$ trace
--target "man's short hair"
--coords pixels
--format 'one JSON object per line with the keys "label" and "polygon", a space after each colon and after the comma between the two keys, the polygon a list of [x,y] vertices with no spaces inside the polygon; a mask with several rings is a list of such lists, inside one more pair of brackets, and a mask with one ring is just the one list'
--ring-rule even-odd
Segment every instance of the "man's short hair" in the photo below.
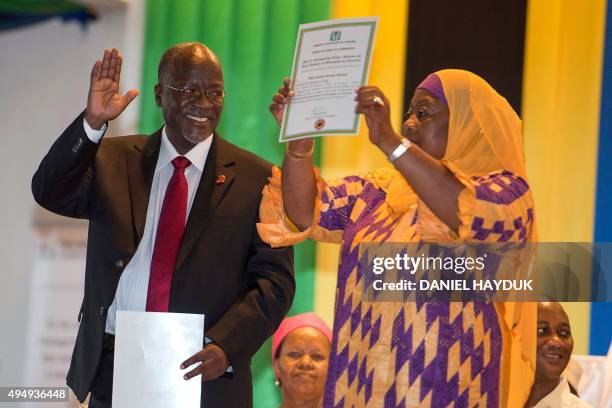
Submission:
{"label": "man's short hair", "polygon": [[162,83],[165,76],[172,68],[174,59],[175,59],[182,47],[177,45],[172,47],[165,51],[160,60],[158,68],[158,82]]}
{"label": "man's short hair", "polygon": [[198,42],[184,42],[175,45],[166,50],[162,56],[158,68],[158,82],[160,83],[164,82],[165,77],[174,67],[174,62],[179,54],[185,50],[191,48],[199,48],[204,50],[205,54],[214,60],[217,60],[216,55],[207,47],[203,44]]}

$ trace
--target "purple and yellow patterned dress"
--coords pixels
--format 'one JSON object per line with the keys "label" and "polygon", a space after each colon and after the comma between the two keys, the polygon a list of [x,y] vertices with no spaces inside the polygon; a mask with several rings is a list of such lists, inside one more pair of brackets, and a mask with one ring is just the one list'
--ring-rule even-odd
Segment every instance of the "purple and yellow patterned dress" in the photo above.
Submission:
{"label": "purple and yellow patterned dress", "polygon": [[315,172],[318,190],[313,226],[299,233],[285,215],[281,193],[280,169],[275,169],[263,196],[258,230],[263,240],[274,246],[291,245],[307,238],[341,244],[334,313],[333,340],[324,403],[326,408],[357,407],[471,407],[522,408],[529,394],[535,370],[536,305],[531,303],[460,303],[370,302],[362,297],[362,278],[358,264],[359,245],[363,243],[478,242],[523,242],[536,240],[532,194],[526,180],[520,119],[504,98],[480,77],[464,70],[443,70],[437,72],[449,110],[448,137],[442,164],[465,186],[458,198],[460,226],[456,234],[439,220],[417,196],[399,172],[386,169],[327,183]]}
{"label": "purple and yellow patterned dress", "polygon": [[417,242],[421,240],[443,242],[459,239],[474,241],[503,242],[526,240],[534,219],[531,194],[525,181],[509,172],[497,172],[484,177],[467,178],[449,166],[467,188],[460,194],[460,209],[462,224],[458,237],[447,227],[420,201],[409,207],[403,206],[401,198],[411,193],[400,174],[389,169],[360,176],[350,176],[328,184],[319,179],[320,198],[317,202],[319,217],[315,226],[301,233],[295,231],[284,215],[280,193],[280,173],[277,168],[264,194],[259,231],[263,239],[274,245],[290,245],[307,237],[341,244],[334,316],[333,341],[325,394],[324,407],[499,407],[506,391],[499,384],[509,367],[509,363],[502,367],[502,356],[509,354],[511,336],[503,320],[503,306],[486,303],[467,302],[463,303],[369,302],[362,300],[362,282],[357,269],[359,244],[365,242]]}

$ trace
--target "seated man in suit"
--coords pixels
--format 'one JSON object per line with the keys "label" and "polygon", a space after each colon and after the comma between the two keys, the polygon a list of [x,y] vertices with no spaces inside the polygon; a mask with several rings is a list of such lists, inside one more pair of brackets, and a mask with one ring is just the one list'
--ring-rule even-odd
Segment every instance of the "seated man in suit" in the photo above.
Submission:
{"label": "seated man in suit", "polygon": [[33,177],[32,188],[35,200],[45,208],[61,215],[89,219],[89,227],[84,299],[79,316],[80,324],[67,381],[81,402],[91,392],[90,407],[111,407],[115,318],[117,310],[193,313],[205,314],[206,343],[198,354],[184,356],[185,379],[203,380],[202,404],[208,407],[248,407],[252,405],[250,358],[274,331],[290,307],[295,289],[292,248],[273,249],[261,241],[255,228],[262,188],[271,172],[271,165],[260,158],[225,141],[215,131],[224,103],[224,85],[221,64],[211,50],[199,43],[181,43],[167,50],[160,61],[155,96],[157,105],[162,108],[165,125],[154,134],[103,138],[107,122],[116,118],[139,93],[135,89],[120,95],[119,86],[122,58],[116,49],[106,50],[101,61],[96,61],[92,69],[87,107],[54,143]]}

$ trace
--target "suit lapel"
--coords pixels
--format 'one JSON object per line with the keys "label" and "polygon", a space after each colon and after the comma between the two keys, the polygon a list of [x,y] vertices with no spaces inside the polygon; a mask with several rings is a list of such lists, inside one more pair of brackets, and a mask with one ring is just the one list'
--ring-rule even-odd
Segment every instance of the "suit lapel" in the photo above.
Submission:
{"label": "suit lapel", "polygon": [[189,215],[175,266],[175,274],[179,269],[213,216],[216,209],[232,185],[235,173],[234,165],[236,161],[230,149],[229,144],[222,139],[215,133],[200,182]]}
{"label": "suit lapel", "polygon": [[136,239],[135,246],[136,248],[143,236],[148,204],[155,167],[159,154],[161,139],[161,129],[150,136],[142,149],[140,146],[134,145],[134,151],[127,156],[128,179],[133,225]]}

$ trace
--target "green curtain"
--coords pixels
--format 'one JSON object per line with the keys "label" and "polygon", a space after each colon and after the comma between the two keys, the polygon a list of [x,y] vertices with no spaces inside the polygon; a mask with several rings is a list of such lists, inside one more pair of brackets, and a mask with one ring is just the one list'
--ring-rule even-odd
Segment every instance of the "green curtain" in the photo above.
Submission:
{"label": "green curtain", "polygon": [[[278,144],[278,127],[267,110],[271,97],[281,84],[282,78],[290,74],[298,24],[328,19],[330,14],[330,0],[183,0],[176,2],[165,0],[148,0],[147,5],[146,28],[143,64],[144,68],[142,84],[140,130],[149,134],[162,125],[161,111],[155,106],[153,88],[157,81],[157,66],[162,53],[173,44],[184,41],[199,41],[210,47],[222,62],[227,95],[223,114],[218,130],[224,138],[277,164],[281,162],[285,145]],[[297,291],[290,314],[312,311],[314,302],[315,246],[311,241],[295,246],[295,264]],[[277,407],[280,401],[279,394],[273,384],[274,379],[270,359],[270,341],[268,341],[253,358],[252,365],[255,408]]]}

